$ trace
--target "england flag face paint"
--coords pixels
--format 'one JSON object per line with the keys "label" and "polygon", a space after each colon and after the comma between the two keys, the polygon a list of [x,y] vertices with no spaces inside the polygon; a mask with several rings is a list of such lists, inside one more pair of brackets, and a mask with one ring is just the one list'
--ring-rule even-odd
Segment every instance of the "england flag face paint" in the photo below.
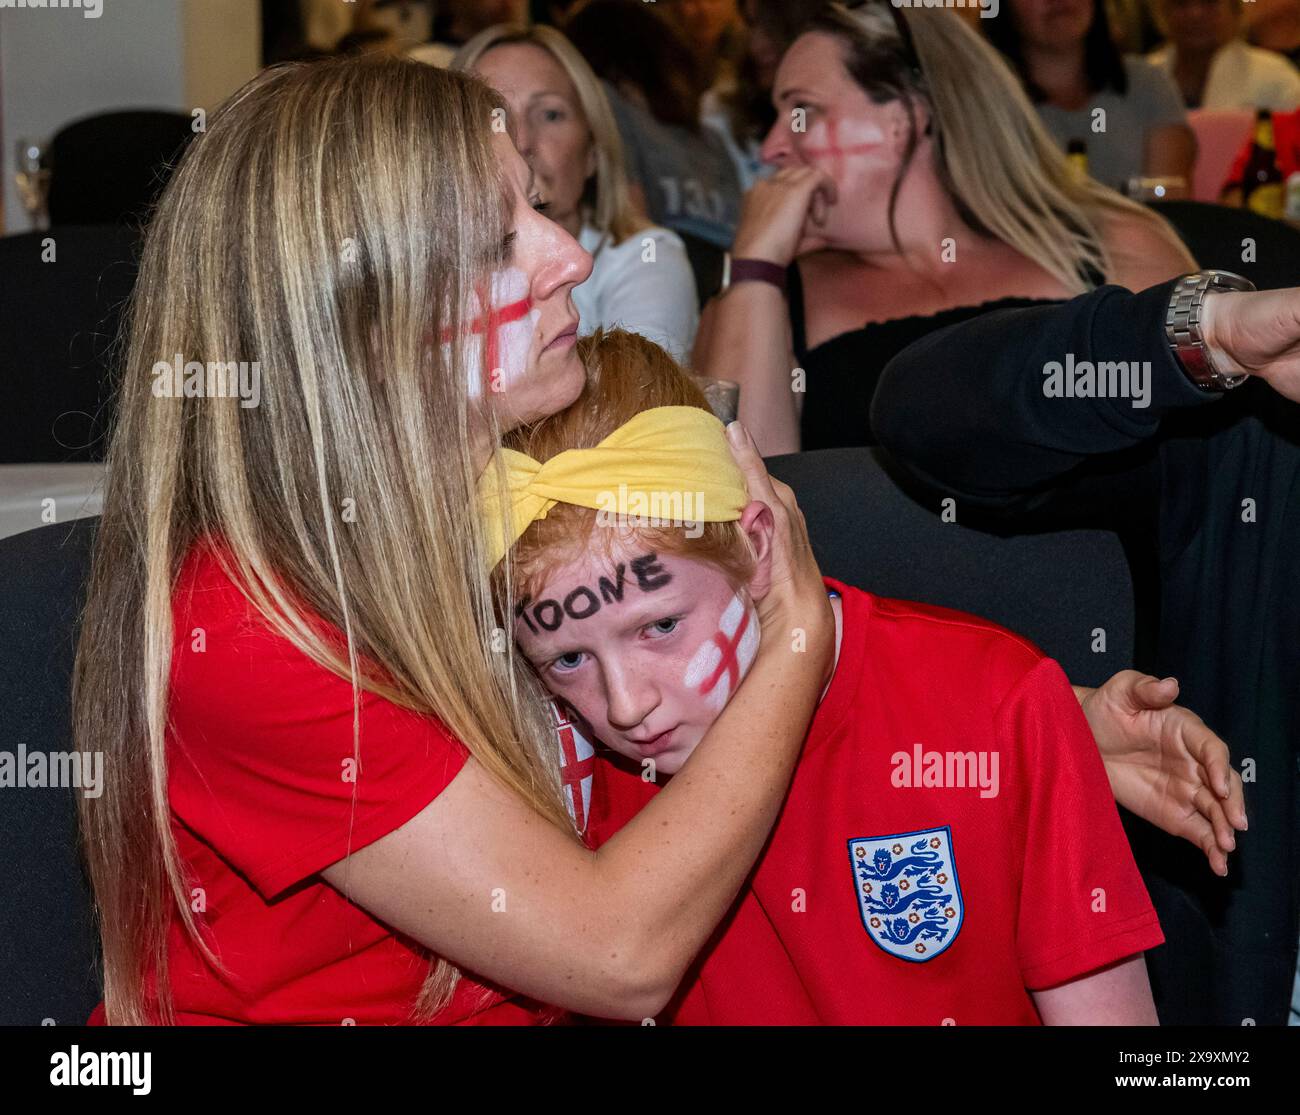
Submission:
{"label": "england flag face paint", "polygon": [[656,777],[675,773],[706,733],[754,662],[760,642],[759,619],[746,591],[737,591],[718,567],[675,554],[655,553],[632,537],[606,557],[605,546],[590,546],[577,557],[548,571],[544,584],[517,602],[514,633],[520,647],[550,691],[573,708],[601,742],[637,764],[653,763]]}
{"label": "england flag face paint", "polygon": [[735,593],[722,614],[716,632],[698,650],[688,664],[683,681],[688,688],[694,690],[716,711],[720,712],[752,664],[759,646],[759,627],[756,611],[741,594]]}
{"label": "england flag face paint", "polygon": [[796,144],[799,153],[805,161],[821,166],[828,171],[838,184],[843,183],[851,160],[865,160],[871,157],[879,157],[885,148],[885,132],[876,122],[865,119],[818,118]]}
{"label": "england flag face paint", "polygon": [[[493,273],[487,289],[475,290],[465,313],[462,329],[465,375],[470,398],[481,398],[487,393],[502,394],[527,373],[529,355],[540,316],[528,294],[529,286],[527,276],[518,268],[506,268]],[[450,359],[451,337],[443,332],[444,359]]]}

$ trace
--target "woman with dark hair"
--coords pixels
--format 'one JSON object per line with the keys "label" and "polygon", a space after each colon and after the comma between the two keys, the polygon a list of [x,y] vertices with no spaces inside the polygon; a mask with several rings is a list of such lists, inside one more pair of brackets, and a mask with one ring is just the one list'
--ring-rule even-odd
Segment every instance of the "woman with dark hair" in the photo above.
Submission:
{"label": "woman with dark hair", "polygon": [[1175,87],[1167,77],[1141,58],[1124,56],[1114,40],[1103,0],[1009,0],[1010,17],[985,21],[987,38],[1011,61],[1047,128],[1064,149],[1072,140],[1086,143],[1089,174],[1110,187],[1121,188],[1134,176],[1190,179],[1196,145]]}
{"label": "woman with dark hair", "polygon": [[741,190],[735,167],[719,135],[700,126],[702,87],[694,55],[665,19],[628,0],[590,0],[564,26],[565,34],[605,84],[625,151],[628,173],[652,222],[725,248],[731,244],[739,214]]}

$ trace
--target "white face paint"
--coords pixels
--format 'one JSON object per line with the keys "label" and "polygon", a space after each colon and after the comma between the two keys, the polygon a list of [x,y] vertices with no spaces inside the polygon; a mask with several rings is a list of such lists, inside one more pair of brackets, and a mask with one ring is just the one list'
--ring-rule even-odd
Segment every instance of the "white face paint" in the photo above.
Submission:
{"label": "white face paint", "polygon": [[[463,314],[464,357],[467,388],[470,398],[481,398],[486,392],[503,393],[527,372],[529,354],[540,316],[528,294],[528,277],[516,267],[498,270],[491,277],[486,307],[480,293],[470,294],[470,302]],[[450,359],[450,342],[444,341],[444,360]]]}
{"label": "white face paint", "polygon": [[567,711],[559,701],[551,700],[549,704],[557,735],[562,780],[566,805],[580,832],[585,832],[590,815],[595,749],[570,718]]}
{"label": "white face paint", "polygon": [[721,711],[752,664],[759,646],[760,632],[757,611],[737,592],[726,607],[719,621],[719,630],[699,648],[688,664],[682,681],[689,689],[697,690],[711,708]]}

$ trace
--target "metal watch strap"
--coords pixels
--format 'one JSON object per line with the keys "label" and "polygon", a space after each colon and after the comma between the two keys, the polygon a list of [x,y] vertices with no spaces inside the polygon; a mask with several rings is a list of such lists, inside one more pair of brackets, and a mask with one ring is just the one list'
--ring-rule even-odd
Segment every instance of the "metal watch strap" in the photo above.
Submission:
{"label": "metal watch strap", "polygon": [[1201,330],[1201,317],[1205,298],[1211,293],[1238,291],[1253,291],[1257,288],[1251,281],[1235,273],[1217,270],[1207,270],[1183,276],[1176,285],[1166,315],[1166,337],[1173,353],[1193,383],[1206,391],[1226,391],[1241,385],[1249,377],[1245,374],[1227,375],[1215,367]]}
{"label": "metal watch strap", "polygon": [[734,258],[727,252],[724,258],[724,270],[720,293],[725,294],[735,283],[753,281],[764,282],[777,287],[785,294],[787,290],[787,273],[786,268],[766,260]]}

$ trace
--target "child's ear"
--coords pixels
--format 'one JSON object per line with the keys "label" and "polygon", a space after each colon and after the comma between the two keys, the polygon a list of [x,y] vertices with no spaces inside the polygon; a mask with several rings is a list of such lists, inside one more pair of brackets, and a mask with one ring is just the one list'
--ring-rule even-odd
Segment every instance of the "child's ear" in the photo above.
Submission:
{"label": "child's ear", "polygon": [[748,587],[751,598],[756,602],[762,600],[771,588],[772,540],[774,529],[774,518],[768,505],[755,499],[745,507],[740,518],[741,529],[749,539],[755,556],[755,571]]}

